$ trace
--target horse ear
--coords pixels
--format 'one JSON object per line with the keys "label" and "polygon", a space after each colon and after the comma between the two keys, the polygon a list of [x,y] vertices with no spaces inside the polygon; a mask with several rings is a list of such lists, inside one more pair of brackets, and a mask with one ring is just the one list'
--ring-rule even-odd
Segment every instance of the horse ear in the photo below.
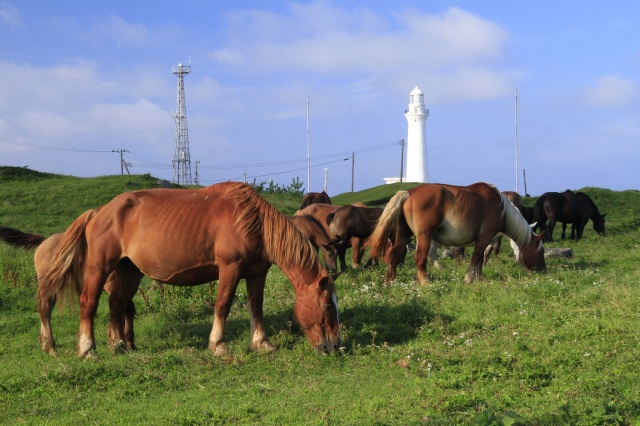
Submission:
{"label": "horse ear", "polygon": [[333,219],[335,214],[333,213],[331,213],[326,216],[325,221],[327,225],[330,225]]}
{"label": "horse ear", "polygon": [[536,242],[537,242],[541,241],[543,236],[546,231],[547,230],[543,230],[536,238]]}
{"label": "horse ear", "polygon": [[529,225],[529,226],[531,229],[535,229],[535,227],[537,224],[537,222],[535,222]]}
{"label": "horse ear", "polygon": [[335,280],[342,274],[341,270],[340,272],[337,272],[330,277],[328,276],[324,276],[324,277],[320,279],[319,284],[320,288],[323,289],[324,289],[329,282],[329,279],[333,280],[335,283]]}
{"label": "horse ear", "polygon": [[606,217],[608,213],[604,213],[606,214],[601,215],[601,219],[602,217],[604,220],[605,215]]}

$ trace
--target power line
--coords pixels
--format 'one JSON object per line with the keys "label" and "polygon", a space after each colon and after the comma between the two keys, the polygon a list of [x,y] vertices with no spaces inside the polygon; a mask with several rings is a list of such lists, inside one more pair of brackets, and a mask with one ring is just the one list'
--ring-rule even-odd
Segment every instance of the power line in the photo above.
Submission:
{"label": "power line", "polygon": [[[126,165],[133,167],[141,167],[153,169],[162,169],[173,168],[173,164],[160,163],[143,157],[126,150],[96,150],[65,148],[22,142],[6,138],[0,137],[0,142],[13,145],[22,146],[30,148],[66,152],[89,153],[108,153],[119,152],[123,157],[133,160]],[[366,153],[386,149],[397,146],[399,142],[395,141],[394,142],[386,143],[349,151],[322,155],[310,158],[312,162],[336,159],[332,161],[328,161],[310,166],[315,168],[330,164],[349,160],[354,153]],[[224,170],[254,168],[273,167],[300,164],[306,164],[307,158],[295,159],[245,164],[198,166],[202,169]],[[290,173],[306,169],[302,167],[293,169],[251,176],[251,178],[255,178]],[[242,178],[231,178],[233,179],[213,180],[208,181],[213,182],[231,180],[237,180]]]}
{"label": "power line", "polygon": [[0,142],[12,145],[22,146],[32,148],[49,150],[71,152],[79,152],[98,153],[102,153],[113,152],[110,150],[95,150],[79,149],[56,147],[44,145],[41,145],[18,141],[0,137]]}

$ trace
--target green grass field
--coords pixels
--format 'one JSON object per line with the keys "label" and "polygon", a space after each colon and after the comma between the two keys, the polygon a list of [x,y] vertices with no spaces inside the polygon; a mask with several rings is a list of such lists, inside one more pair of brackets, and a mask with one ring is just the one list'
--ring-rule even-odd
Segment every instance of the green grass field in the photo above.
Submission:
{"label": "green grass field", "polygon": [[[217,284],[186,288],[163,286],[145,279],[136,299],[136,351],[116,356],[107,346],[108,305],[102,300],[95,324],[99,358],[83,361],[76,358],[77,306],[54,312],[53,325],[58,347],[56,358],[43,354],[38,344],[39,322],[34,299],[36,283],[32,252],[0,245],[0,424],[142,424],[165,425],[258,424],[350,425],[395,424],[565,425],[640,424],[640,191],[616,192],[598,188],[584,188],[607,217],[607,235],[599,238],[589,224],[581,241],[558,241],[546,247],[573,247],[574,258],[547,258],[547,274],[530,274],[513,265],[508,246],[484,268],[484,280],[466,286],[463,282],[467,264],[444,259],[440,269],[429,268],[430,286],[417,286],[412,256],[408,256],[392,286],[383,285],[384,266],[368,270],[349,270],[340,276],[337,283],[344,348],[338,354],[316,355],[293,318],[294,293],[288,280],[276,266],[271,269],[265,292],[265,322],[271,341],[279,350],[268,355],[249,352],[249,321],[244,284],[240,284],[225,332],[230,354],[222,359],[212,356],[207,348]],[[80,213],[106,202],[120,192],[158,185],[151,176],[114,176],[88,179],[40,174],[22,169],[0,167],[0,225],[48,235],[63,230]],[[382,188],[334,197],[334,203],[365,202],[382,205],[397,188]],[[286,214],[293,214],[301,199],[268,195],[267,199]]]}

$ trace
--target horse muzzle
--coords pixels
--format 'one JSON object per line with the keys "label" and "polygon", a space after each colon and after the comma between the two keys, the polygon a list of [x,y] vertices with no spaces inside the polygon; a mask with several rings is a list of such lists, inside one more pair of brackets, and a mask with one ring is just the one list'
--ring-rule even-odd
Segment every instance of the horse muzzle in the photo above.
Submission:
{"label": "horse muzzle", "polygon": [[339,351],[341,344],[341,336],[338,334],[337,338],[331,339],[326,340],[322,342],[315,346],[315,352],[318,354],[328,354],[335,351]]}

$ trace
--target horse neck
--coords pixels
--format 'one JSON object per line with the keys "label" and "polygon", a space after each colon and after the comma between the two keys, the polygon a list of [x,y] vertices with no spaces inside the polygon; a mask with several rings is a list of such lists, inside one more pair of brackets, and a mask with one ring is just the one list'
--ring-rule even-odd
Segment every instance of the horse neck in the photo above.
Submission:
{"label": "horse neck", "polygon": [[595,221],[601,218],[601,215],[597,207],[593,201],[589,197],[585,195],[586,200],[587,202],[591,207],[591,212],[590,219]]}
{"label": "horse neck", "polygon": [[304,266],[300,264],[290,264],[283,267],[279,266],[279,267],[291,282],[297,297],[302,290],[315,283],[318,282],[321,275],[319,266],[316,262],[312,267]]}
{"label": "horse neck", "polygon": [[513,240],[518,246],[520,249],[530,243],[532,236],[532,232],[530,226],[516,207],[502,195],[503,211],[505,219],[505,229],[503,233]]}

